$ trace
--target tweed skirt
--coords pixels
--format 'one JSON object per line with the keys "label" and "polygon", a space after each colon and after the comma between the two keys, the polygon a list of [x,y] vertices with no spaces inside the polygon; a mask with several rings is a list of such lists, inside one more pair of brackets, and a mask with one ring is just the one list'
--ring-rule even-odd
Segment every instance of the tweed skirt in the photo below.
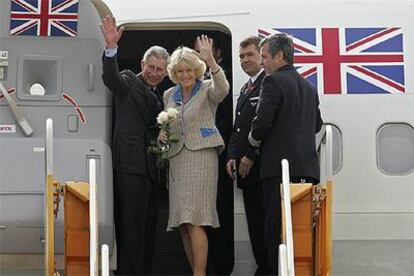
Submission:
{"label": "tweed skirt", "polygon": [[169,159],[169,217],[167,231],[170,231],[182,224],[187,223],[199,226],[209,226],[216,228],[220,226],[216,207],[218,172],[218,156],[216,148],[209,148],[192,151],[183,146],[180,152]]}

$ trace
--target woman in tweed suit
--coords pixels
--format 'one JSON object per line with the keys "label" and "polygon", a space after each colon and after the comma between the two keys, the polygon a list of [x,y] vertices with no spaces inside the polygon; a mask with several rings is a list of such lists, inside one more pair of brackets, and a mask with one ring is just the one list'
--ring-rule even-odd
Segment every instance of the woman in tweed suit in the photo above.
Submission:
{"label": "woman in tweed suit", "polygon": [[[212,41],[205,36],[201,36],[197,39],[200,46],[200,54],[187,47],[181,47],[174,51],[167,69],[171,80],[177,85],[164,92],[164,100],[165,108],[176,108],[179,112],[177,119],[171,123],[171,132],[179,137],[179,142],[170,146],[168,153],[170,168],[169,186],[170,206],[167,232],[178,226],[181,234],[187,258],[193,270],[193,275],[205,275],[208,249],[208,243],[205,231],[203,227],[208,226],[216,228],[220,226],[216,209],[217,180],[218,176],[218,154],[224,149],[224,142],[215,125],[215,115],[217,106],[227,95],[229,88],[228,82],[222,69],[217,65],[212,52]],[[206,69],[206,63],[212,72],[212,79],[203,81],[203,76]],[[160,142],[166,142],[166,135],[162,132],[159,137]]]}

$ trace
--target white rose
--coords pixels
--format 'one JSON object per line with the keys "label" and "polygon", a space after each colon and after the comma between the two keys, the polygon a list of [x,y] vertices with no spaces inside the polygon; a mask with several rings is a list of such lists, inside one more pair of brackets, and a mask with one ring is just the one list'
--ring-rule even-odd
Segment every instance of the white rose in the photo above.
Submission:
{"label": "white rose", "polygon": [[157,120],[158,124],[161,124],[159,125],[163,124],[163,123],[168,121],[168,113],[164,111],[163,111],[157,116]]}
{"label": "white rose", "polygon": [[177,117],[178,111],[174,108],[168,108],[167,110],[168,116],[169,118],[176,119]]}

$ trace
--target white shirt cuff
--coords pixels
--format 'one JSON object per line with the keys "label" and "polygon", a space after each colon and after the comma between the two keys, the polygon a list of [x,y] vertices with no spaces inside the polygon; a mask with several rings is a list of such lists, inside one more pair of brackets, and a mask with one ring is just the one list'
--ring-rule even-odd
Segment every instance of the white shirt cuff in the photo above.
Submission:
{"label": "white shirt cuff", "polygon": [[119,48],[115,47],[117,48],[105,49],[105,56],[109,58],[113,58],[117,53],[117,49]]}

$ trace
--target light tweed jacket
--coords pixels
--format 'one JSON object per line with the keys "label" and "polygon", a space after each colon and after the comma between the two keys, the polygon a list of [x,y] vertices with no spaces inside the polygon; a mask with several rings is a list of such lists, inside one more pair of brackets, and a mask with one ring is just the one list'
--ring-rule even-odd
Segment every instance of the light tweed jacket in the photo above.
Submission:
{"label": "light tweed jacket", "polygon": [[179,142],[175,144],[172,144],[168,152],[168,157],[176,155],[184,145],[191,150],[197,150],[205,148],[217,148],[218,153],[222,152],[224,148],[224,142],[215,124],[215,115],[218,104],[225,98],[229,91],[229,85],[222,68],[216,74],[212,75],[212,79],[206,80],[196,83],[196,87],[200,86],[199,91],[194,91],[189,101],[185,104],[182,103],[182,99],[181,90],[176,86],[169,89],[164,93],[164,99],[165,109],[174,108],[179,111],[177,119],[172,122],[171,127],[171,132],[177,135]]}

